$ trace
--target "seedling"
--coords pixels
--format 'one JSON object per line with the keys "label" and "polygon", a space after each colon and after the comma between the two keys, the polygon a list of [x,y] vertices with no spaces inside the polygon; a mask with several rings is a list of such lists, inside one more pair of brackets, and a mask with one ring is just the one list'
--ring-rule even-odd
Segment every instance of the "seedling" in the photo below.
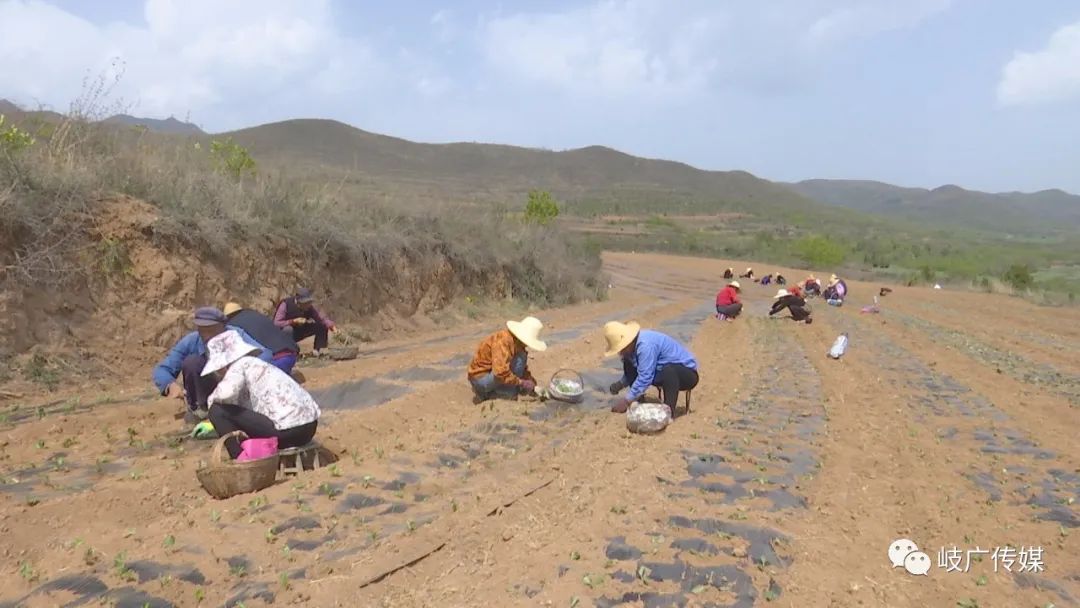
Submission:
{"label": "seedling", "polygon": [[406,527],[408,531],[408,532],[413,533],[416,529],[416,525],[414,521],[410,520],[409,519],[406,523]]}
{"label": "seedling", "polygon": [[362,479],[362,485],[364,488],[368,488],[372,487],[372,483],[374,479],[372,475],[364,475]]}
{"label": "seedling", "polygon": [[604,582],[604,574],[587,574],[582,578],[582,582],[591,589],[594,589],[599,586]]}
{"label": "seedling", "polygon": [[268,528],[265,534],[265,539],[268,544],[272,544],[277,541],[277,536],[272,528]]}
{"label": "seedling", "polygon": [[170,549],[174,547],[176,540],[174,536],[170,534],[166,536],[163,542],[163,548]]}
{"label": "seedling", "polygon": [[201,604],[205,598],[205,592],[203,588],[199,587],[194,592],[194,596],[197,604]]}
{"label": "seedling", "polygon": [[384,451],[382,447],[376,446],[374,449],[375,455],[376,453],[377,458],[382,459],[384,456]]}
{"label": "seedling", "polygon": [[43,449],[47,446],[44,440],[37,440],[35,444],[36,448],[39,449]]}
{"label": "seedling", "polygon": [[639,565],[637,569],[636,574],[638,578],[643,584],[648,585],[648,578],[652,570],[643,565]]}
{"label": "seedling", "polygon": [[268,504],[268,501],[266,497],[260,495],[250,500],[248,506],[250,511],[254,512]]}
{"label": "seedling", "polygon": [[211,511],[211,513],[210,518],[212,522],[216,523],[221,520],[220,519],[221,517],[221,513],[215,509]]}
{"label": "seedling", "polygon": [[616,514],[625,515],[627,512],[627,508],[624,506],[612,506],[610,512]]}
{"label": "seedling", "polygon": [[981,575],[976,581],[976,585],[979,586],[986,586],[988,583],[988,579],[985,575]]}
{"label": "seedling", "polygon": [[286,545],[282,547],[281,553],[283,558],[287,561],[292,562],[294,558],[293,558],[291,549]]}
{"label": "seedling", "polygon": [[581,557],[580,553],[576,551],[572,551],[570,554],[570,559],[573,561],[578,561],[582,558]]}
{"label": "seedling", "polygon": [[279,582],[280,586],[283,591],[287,591],[291,589],[291,584],[287,573],[281,573],[279,576]]}
{"label": "seedling", "polygon": [[120,552],[114,559],[114,571],[121,580],[130,582],[136,578],[135,573],[128,568],[126,562],[126,556],[124,552]]}
{"label": "seedling", "polygon": [[233,577],[238,578],[243,578],[246,574],[246,567],[242,564],[236,564],[230,568],[230,573]]}
{"label": "seedling", "polygon": [[63,448],[68,449],[74,446],[78,443],[78,440],[74,438],[66,438],[62,444]]}
{"label": "seedling", "polygon": [[327,482],[325,482],[320,485],[319,489],[320,493],[326,495],[330,500],[334,500],[334,498],[341,492],[335,489],[332,485]]}
{"label": "seedling", "polygon": [[337,465],[338,464],[333,464],[328,467],[330,475],[333,477],[341,477],[342,474]]}
{"label": "seedling", "polygon": [[32,583],[38,580],[39,576],[28,561],[23,561],[20,565],[19,574],[27,583]]}
{"label": "seedling", "polygon": [[93,549],[88,547],[85,551],[83,557],[83,562],[88,566],[92,566],[96,564],[99,560],[97,553]]}

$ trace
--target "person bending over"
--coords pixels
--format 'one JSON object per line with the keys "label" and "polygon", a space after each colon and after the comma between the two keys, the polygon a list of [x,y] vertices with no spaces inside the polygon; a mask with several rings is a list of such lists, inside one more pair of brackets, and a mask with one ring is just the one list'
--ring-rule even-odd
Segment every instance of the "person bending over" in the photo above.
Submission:
{"label": "person bending over", "polygon": [[479,345],[466,374],[473,389],[477,403],[496,397],[515,399],[518,394],[532,393],[536,387],[536,381],[528,367],[528,349],[543,352],[548,346],[538,338],[544,324],[534,317],[528,317],[520,321],[507,321],[506,327],[490,335]]}
{"label": "person bending over", "polygon": [[[282,370],[255,357],[259,350],[244,342],[236,331],[229,330],[210,340],[207,345],[210,354],[202,375],[218,377],[218,384],[209,397],[209,418],[219,436],[224,436],[234,431],[243,431],[250,438],[277,437],[279,449],[304,446],[312,440],[317,430],[320,408],[311,395]],[[237,458],[241,452],[240,442],[234,437],[225,441],[225,446],[232,458]]]}
{"label": "person bending over", "polygon": [[662,333],[651,330],[642,330],[639,324],[633,322],[626,324],[612,321],[604,325],[604,333],[608,348],[605,357],[617,355],[622,359],[623,377],[609,387],[610,392],[616,395],[625,388],[630,387],[626,394],[614,404],[610,411],[617,413],[625,413],[631,402],[642,400],[649,387],[661,387],[664,401],[671,411],[672,417],[676,417],[676,408],[679,392],[691,390],[696,387],[699,381],[698,363],[694,355],[676,340]]}

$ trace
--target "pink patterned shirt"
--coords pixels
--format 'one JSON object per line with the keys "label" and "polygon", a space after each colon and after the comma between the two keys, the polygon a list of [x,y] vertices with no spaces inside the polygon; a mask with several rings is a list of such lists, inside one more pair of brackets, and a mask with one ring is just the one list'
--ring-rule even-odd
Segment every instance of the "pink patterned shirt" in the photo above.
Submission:
{"label": "pink patterned shirt", "polygon": [[254,357],[246,356],[233,363],[208,399],[209,405],[219,404],[230,404],[250,409],[267,417],[273,422],[277,430],[285,430],[313,422],[320,417],[320,409],[312,396],[294,380],[281,370]]}

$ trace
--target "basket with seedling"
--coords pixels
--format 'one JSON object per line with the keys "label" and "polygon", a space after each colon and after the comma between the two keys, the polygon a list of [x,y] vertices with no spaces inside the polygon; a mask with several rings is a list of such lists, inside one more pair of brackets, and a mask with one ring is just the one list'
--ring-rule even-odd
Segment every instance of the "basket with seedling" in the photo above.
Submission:
{"label": "basket with seedling", "polygon": [[566,369],[559,369],[552,377],[548,385],[546,392],[548,398],[559,401],[570,403],[579,403],[583,400],[584,394],[584,383],[580,374],[574,370]]}

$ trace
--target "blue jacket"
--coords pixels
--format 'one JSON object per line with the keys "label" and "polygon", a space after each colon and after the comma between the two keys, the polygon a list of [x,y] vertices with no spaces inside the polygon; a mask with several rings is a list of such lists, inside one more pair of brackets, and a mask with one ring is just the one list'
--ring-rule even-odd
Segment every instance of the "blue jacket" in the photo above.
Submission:
{"label": "blue jacket", "polygon": [[[185,358],[192,355],[207,355],[207,346],[197,331],[193,331],[180,339],[172,348],[165,358],[153,370],[153,381],[159,392],[163,393],[170,384],[175,381],[181,372],[181,365]],[[259,358],[269,364],[272,360],[273,353],[258,342],[242,329],[228,324],[225,329],[236,331],[244,341],[260,349]]]}
{"label": "blue jacket", "polygon": [[[697,370],[698,364],[695,357],[677,341],[667,335],[651,330],[641,330],[638,336],[635,352],[631,359],[638,371],[638,376],[633,382],[627,395],[628,400],[633,401],[642,397],[653,383],[657,373],[666,366],[680,364],[690,369]],[[624,378],[623,382],[629,382],[630,378]]]}

